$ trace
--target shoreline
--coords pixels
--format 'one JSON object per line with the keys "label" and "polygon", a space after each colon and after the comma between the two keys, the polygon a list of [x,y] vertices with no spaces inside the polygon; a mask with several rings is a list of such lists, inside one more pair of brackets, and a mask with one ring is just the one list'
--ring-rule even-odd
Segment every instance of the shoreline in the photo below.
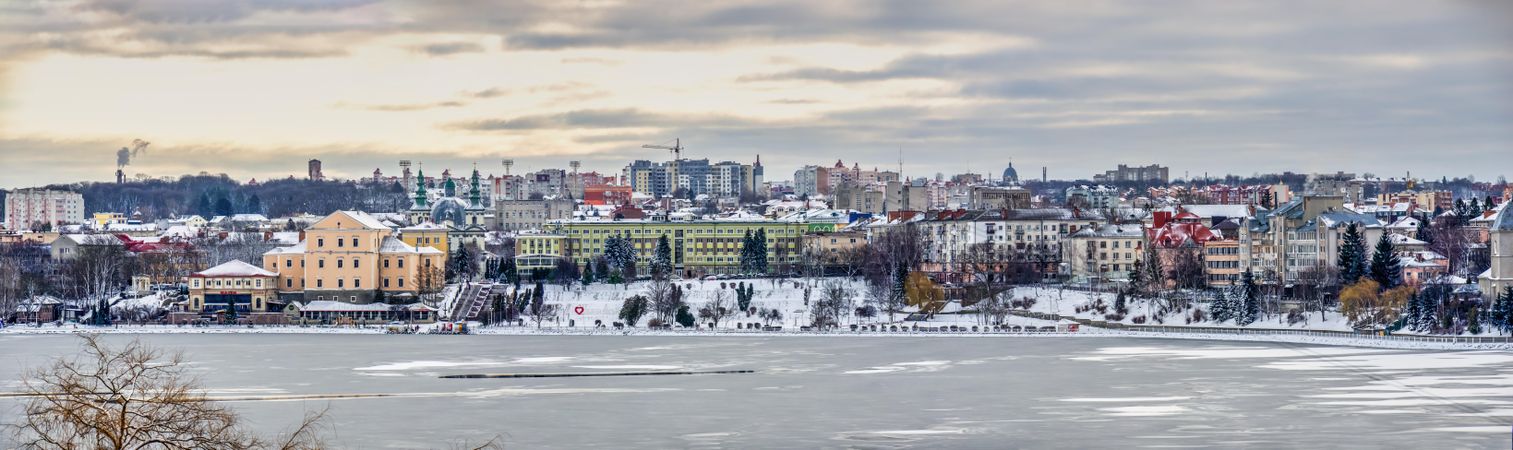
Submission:
{"label": "shoreline", "polygon": [[[1513,343],[1415,341],[1410,338],[1323,336],[1291,334],[1230,334],[1195,332],[1158,332],[1084,327],[1079,332],[877,332],[840,330],[827,332],[797,331],[749,332],[735,330],[699,331],[633,329],[551,328],[511,327],[487,328],[474,328],[473,336],[612,336],[635,337],[820,337],[849,338],[896,337],[917,338],[1141,338],[1296,344],[1367,348],[1413,350],[1513,350]],[[0,335],[27,336],[77,334],[87,333],[135,335],[170,334],[297,334],[320,335],[387,335],[385,328],[268,326],[251,328],[243,327],[187,327],[146,325],[101,328],[87,327],[33,327],[15,326],[0,329]]]}

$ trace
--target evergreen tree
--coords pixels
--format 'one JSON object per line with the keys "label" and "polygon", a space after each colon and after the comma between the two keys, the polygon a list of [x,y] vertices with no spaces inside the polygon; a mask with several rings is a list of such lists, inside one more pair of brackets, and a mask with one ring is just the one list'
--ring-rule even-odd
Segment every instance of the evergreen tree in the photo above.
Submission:
{"label": "evergreen tree", "polygon": [[1418,223],[1415,234],[1415,238],[1425,242],[1427,246],[1433,244],[1433,234],[1430,230],[1428,225],[1430,220],[1424,220],[1420,219]]}
{"label": "evergreen tree", "polygon": [[1479,308],[1471,308],[1467,315],[1468,324],[1467,325],[1467,331],[1472,334],[1479,334],[1482,332],[1481,325],[1481,317],[1482,315]]}
{"label": "evergreen tree", "polygon": [[894,268],[892,275],[892,283],[890,297],[892,300],[892,304],[901,306],[907,302],[906,295],[906,283],[909,272],[907,267],[904,262],[899,262]]}
{"label": "evergreen tree", "polygon": [[604,256],[612,270],[623,277],[630,272],[634,270],[633,266],[636,264],[636,257],[634,248],[628,239],[619,235],[612,235],[610,238],[606,239],[605,244]]}
{"label": "evergreen tree", "polygon": [[743,235],[739,255],[740,272],[744,273],[751,273],[754,269],[754,244],[752,234],[750,230],[746,230]]}
{"label": "evergreen tree", "polygon": [[581,272],[581,282],[584,287],[591,285],[594,281],[594,272],[592,269],[591,263],[586,262]]}
{"label": "evergreen tree", "polygon": [[643,295],[636,295],[625,300],[619,312],[618,318],[623,319],[628,326],[634,327],[641,317],[645,315],[649,308],[649,299]]}
{"label": "evergreen tree", "polygon": [[684,327],[693,327],[696,321],[694,315],[690,312],[690,308],[686,305],[682,305],[676,310],[675,321]]}
{"label": "evergreen tree", "polygon": [[737,305],[741,311],[747,311],[754,296],[754,285],[749,285],[743,282],[742,282],[737,285],[736,291]]}
{"label": "evergreen tree", "polygon": [[514,285],[517,290],[520,285],[520,279],[517,266],[513,258],[503,258],[505,259],[501,262],[500,275],[507,283]]}
{"label": "evergreen tree", "polygon": [[1503,292],[1495,300],[1490,311],[1490,326],[1505,333],[1513,330],[1513,286],[1509,286],[1504,288]]}
{"label": "evergreen tree", "polygon": [[599,257],[594,259],[593,263],[597,278],[607,280],[612,276],[606,258]]}
{"label": "evergreen tree", "polygon": [[1213,321],[1221,323],[1235,318],[1235,314],[1228,295],[1226,289],[1218,289],[1211,303],[1209,312]]}
{"label": "evergreen tree", "polygon": [[222,216],[230,216],[234,214],[234,210],[231,201],[225,196],[223,195],[217,199],[215,203],[214,210],[215,215]]}
{"label": "evergreen tree", "polygon": [[249,196],[247,201],[246,212],[250,214],[262,214],[263,210],[262,204],[260,198],[256,193]]}
{"label": "evergreen tree", "polygon": [[1133,264],[1129,274],[1129,282],[1130,290],[1137,294],[1143,292],[1145,281],[1144,264],[1143,260],[1137,259]]}
{"label": "evergreen tree", "polygon": [[1377,282],[1383,290],[1392,289],[1402,284],[1402,270],[1401,263],[1396,254],[1395,247],[1389,238],[1390,233],[1383,233],[1376,246],[1371,259],[1370,270],[1370,277]]}
{"label": "evergreen tree", "polygon": [[673,270],[672,251],[670,246],[670,242],[667,235],[663,234],[659,238],[655,249],[655,253],[650,267],[652,272],[653,277],[665,277]]}
{"label": "evergreen tree", "polygon": [[1260,318],[1259,291],[1258,287],[1255,282],[1253,274],[1248,270],[1242,275],[1241,286],[1240,311],[1238,311],[1236,323],[1242,325],[1247,325],[1254,322]]}
{"label": "evergreen tree", "polygon": [[1453,209],[1455,216],[1459,218],[1463,222],[1468,219],[1470,215],[1468,206],[1464,200],[1465,199],[1456,199],[1454,203]]}
{"label": "evergreen tree", "polygon": [[212,199],[210,197],[208,192],[202,194],[196,204],[195,210],[196,214],[208,219],[214,214],[214,208]]}
{"label": "evergreen tree", "polygon": [[1473,197],[1467,208],[1468,214],[1471,218],[1474,218],[1481,215],[1483,210],[1478,198]]}
{"label": "evergreen tree", "polygon": [[766,234],[764,228],[756,230],[758,231],[752,235],[754,249],[753,254],[753,268],[756,273],[763,274],[769,273],[768,247]]}
{"label": "evergreen tree", "polygon": [[1126,310],[1126,297],[1125,292],[1122,290],[1117,293],[1113,306],[1116,313],[1123,314]]}
{"label": "evergreen tree", "polygon": [[1164,280],[1166,279],[1160,258],[1156,251],[1155,246],[1148,242],[1144,242],[1144,257],[1140,259],[1144,261],[1144,274],[1141,278],[1151,289],[1146,292],[1154,292],[1164,287]]}
{"label": "evergreen tree", "polygon": [[1350,223],[1345,230],[1338,252],[1338,267],[1342,286],[1353,284],[1365,275],[1365,249],[1364,238],[1356,223]]}
{"label": "evergreen tree", "polygon": [[1272,207],[1273,198],[1270,188],[1262,191],[1260,198],[1260,207],[1266,209],[1271,209]]}

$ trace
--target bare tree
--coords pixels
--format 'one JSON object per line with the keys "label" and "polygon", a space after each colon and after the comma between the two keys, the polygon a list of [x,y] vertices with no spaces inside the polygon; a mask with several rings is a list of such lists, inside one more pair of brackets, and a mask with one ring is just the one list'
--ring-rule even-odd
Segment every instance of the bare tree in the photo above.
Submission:
{"label": "bare tree", "polygon": [[812,325],[821,329],[832,328],[838,326],[843,315],[851,309],[852,303],[849,291],[843,283],[838,280],[829,280],[822,288],[821,298],[811,304]]}
{"label": "bare tree", "polygon": [[673,319],[679,307],[684,306],[681,290],[676,284],[664,279],[654,279],[648,286],[647,297],[649,298],[653,315],[663,323],[667,323]]}
{"label": "bare tree", "polygon": [[729,298],[728,294],[724,289],[714,291],[709,301],[704,304],[698,311],[699,318],[711,321],[715,327],[718,327],[720,322],[725,318],[734,313],[733,304]]}
{"label": "bare tree", "polygon": [[288,450],[326,448],[320,437],[322,412],[308,414],[296,429],[273,442],[266,442],[246,432],[235,412],[207,398],[196,380],[186,374],[182,354],[167,354],[134,341],[119,349],[106,347],[97,335],[83,335],[83,352],[70,359],[58,359],[48,366],[30,373],[23,381],[24,392],[30,399],[24,407],[24,416],[12,428],[20,449],[112,448],[116,449],[164,448],[169,449],[252,449],[275,448]]}

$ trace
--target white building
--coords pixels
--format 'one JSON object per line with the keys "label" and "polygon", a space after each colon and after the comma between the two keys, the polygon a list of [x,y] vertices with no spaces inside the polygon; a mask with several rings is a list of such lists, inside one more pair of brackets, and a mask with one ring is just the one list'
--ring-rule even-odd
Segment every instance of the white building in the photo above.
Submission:
{"label": "white building", "polygon": [[82,224],[85,220],[85,208],[82,194],[76,192],[38,189],[22,189],[9,192],[6,197],[4,228],[12,230],[30,230],[35,225],[45,224],[54,228],[64,224]]}

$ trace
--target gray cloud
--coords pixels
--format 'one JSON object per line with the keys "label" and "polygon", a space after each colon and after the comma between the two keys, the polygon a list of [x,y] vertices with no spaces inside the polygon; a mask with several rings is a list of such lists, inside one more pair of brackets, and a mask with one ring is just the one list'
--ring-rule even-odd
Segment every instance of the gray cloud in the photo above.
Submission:
{"label": "gray cloud", "polygon": [[450,42],[448,43],[438,43],[425,45],[417,48],[417,51],[433,56],[443,56],[462,53],[475,53],[485,51],[484,47],[476,43],[462,42]]}
{"label": "gray cloud", "polygon": [[[804,88],[929,79],[947,88],[917,96],[944,106],[880,107],[828,112],[803,120],[775,121],[744,118],[728,110],[680,114],[660,113],[651,105],[619,109],[583,109],[571,100],[594,97],[601,87],[588,84],[489,88],[431,102],[370,104],[367,109],[401,112],[453,106],[514,93],[554,95],[540,111],[438,125],[455,133],[504,134],[559,133],[599,153],[578,156],[605,171],[632,155],[659,156],[639,144],[683,136],[692,153],[744,161],[759,152],[780,179],[795,166],[839,157],[888,166],[902,147],[911,172],[978,170],[1013,157],[1019,166],[1050,166],[1053,177],[1081,177],[1119,162],[1161,162],[1181,171],[1341,170],[1496,176],[1513,162],[1513,37],[1513,3],[1370,0],[1278,4],[1266,1],[1165,1],[1137,4],[1114,0],[1044,2],[879,0],[839,4],[803,1],[723,2],[636,1],[594,6],[581,2],[535,1],[135,1],[113,0],[85,4],[96,19],[48,4],[0,5],[0,94],[8,66],[46,52],[122,55],[131,57],[302,58],[341,56],[352,45],[394,33],[436,34],[437,55],[472,47],[447,48],[456,33],[499,35],[506,51],[563,51],[562,64],[588,70],[615,70],[617,61],[571,54],[576,49],[707,51],[765,43],[827,43],[926,47],[951,37],[972,36],[989,44],[1015,44],[978,52],[933,55],[923,50],[871,68],[794,65],[795,57],[770,56],[771,69],[739,76],[737,88],[771,89],[774,105],[815,103]],[[34,143],[38,154],[11,140],[5,159],[57,169],[58,177],[77,172],[54,143]],[[354,154],[331,149],[328,167],[371,165]],[[246,170],[277,172],[273,162],[248,163]],[[550,164],[558,157],[519,155],[518,159]],[[546,22],[562,24],[571,32],[539,31]],[[80,174],[110,173],[92,166]],[[322,149],[289,149],[304,154]]]}

